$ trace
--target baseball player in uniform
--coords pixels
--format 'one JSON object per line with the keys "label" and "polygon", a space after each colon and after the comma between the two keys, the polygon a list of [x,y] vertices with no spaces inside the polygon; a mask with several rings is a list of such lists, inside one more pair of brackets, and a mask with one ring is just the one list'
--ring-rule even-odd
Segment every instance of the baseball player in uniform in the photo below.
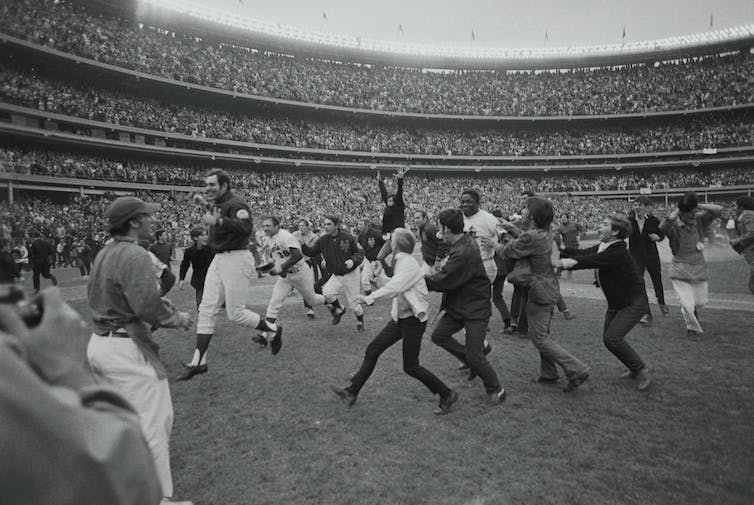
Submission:
{"label": "baseball player in uniform", "polygon": [[[311,230],[311,225],[307,219],[303,218],[297,222],[298,230],[293,232],[293,236],[298,240],[300,244],[306,244],[311,247],[319,236]],[[321,263],[321,256],[310,258],[305,256],[306,262],[312,270],[315,288],[315,292],[319,291],[321,294],[321,286],[325,282],[319,280],[327,274],[323,270]],[[315,314],[312,307],[309,307],[305,299],[304,303],[306,310],[306,316],[311,319],[315,319]],[[320,282],[319,289],[317,287],[317,282]]]}
{"label": "baseball player in uniform", "polygon": [[302,244],[302,250],[305,255],[311,257],[322,254],[326,264],[326,268],[332,275],[323,287],[323,295],[333,317],[332,324],[337,325],[346,309],[338,301],[338,294],[342,291],[345,295],[347,303],[356,314],[358,331],[364,331],[363,309],[359,303],[357,297],[360,293],[360,277],[359,266],[363,260],[363,252],[353,235],[339,229],[340,219],[334,216],[327,216],[324,220],[324,234],[319,237],[312,247]]}
{"label": "baseball player in uniform", "polygon": [[[268,323],[276,323],[279,312],[286,298],[294,289],[300,293],[309,307],[325,305],[325,297],[314,292],[314,276],[301,250],[301,245],[291,232],[280,228],[279,219],[273,216],[263,218],[262,225],[263,229],[268,238],[270,259],[275,263],[269,274],[278,276],[269,301],[266,313],[266,319]],[[277,354],[282,346],[282,339],[271,343],[272,354]]]}
{"label": "baseball player in uniform", "polygon": [[483,246],[480,240],[483,237],[487,237],[494,241],[497,241],[497,232],[498,220],[490,213],[479,208],[480,196],[476,190],[472,189],[468,189],[463,192],[461,198],[461,208],[464,219],[464,232],[468,233],[471,237],[475,239],[479,247],[481,256],[487,275],[491,282],[494,282],[497,275],[497,268],[494,258],[495,252],[494,248],[487,246]]}
{"label": "baseball player in uniform", "polygon": [[213,169],[207,174],[205,194],[213,203],[201,220],[209,227],[209,245],[216,252],[206,274],[204,290],[199,309],[197,325],[196,348],[191,361],[186,365],[186,373],[177,380],[189,380],[195,375],[207,372],[207,350],[215,328],[215,317],[224,302],[229,320],[240,325],[269,332],[275,335],[273,340],[282,339],[282,326],[267,322],[259,315],[245,307],[251,283],[256,275],[253,256],[248,247],[253,228],[250,209],[246,202],[232,193],[229,175],[221,169]]}

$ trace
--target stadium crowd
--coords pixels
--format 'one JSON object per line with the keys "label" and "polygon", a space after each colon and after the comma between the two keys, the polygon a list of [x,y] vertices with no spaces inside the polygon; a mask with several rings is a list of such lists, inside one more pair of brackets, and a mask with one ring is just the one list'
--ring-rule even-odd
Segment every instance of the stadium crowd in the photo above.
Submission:
{"label": "stadium crowd", "polygon": [[[654,189],[719,187],[754,183],[754,172],[748,168],[719,168],[713,169],[687,168],[682,170],[631,171],[627,170],[593,173],[545,173],[541,175],[482,175],[459,177],[434,176],[430,177],[412,176],[416,186],[428,195],[443,194],[450,180],[454,186],[483,186],[484,194],[493,194],[502,199],[528,189],[543,193],[562,192],[625,190],[638,191],[642,188]],[[110,158],[72,152],[5,146],[0,146],[0,172],[165,185],[204,187],[203,175],[209,167],[199,164],[181,164],[120,158]],[[283,193],[287,197],[297,194],[290,192],[299,189],[327,194],[328,186],[355,188],[369,187],[370,175],[326,175],[255,171],[244,168],[229,168],[228,172],[236,178],[236,187],[254,191],[261,188],[269,194]],[[291,186],[295,181],[303,181],[303,188]]]}
{"label": "stadium crowd", "polygon": [[385,111],[478,115],[541,116],[593,115],[693,109],[754,102],[754,58],[750,54],[707,58],[691,61],[561,72],[424,72],[419,69],[381,68],[272,54],[221,43],[211,44],[192,34],[183,34],[90,13],[74,3],[56,0],[8,0],[0,4],[0,30],[52,48],[157,76],[244,93],[306,102]]}
{"label": "stadium crowd", "polygon": [[489,156],[545,156],[618,154],[681,151],[754,144],[754,122],[750,114],[712,114],[693,119],[677,118],[657,124],[624,125],[607,128],[602,125],[528,129],[520,128],[489,128],[417,127],[330,119],[326,121],[282,116],[278,113],[243,115],[236,112],[215,110],[205,107],[172,103],[104,89],[86,84],[0,67],[0,100],[17,105],[109,123],[193,136],[293,147],[383,153]]}

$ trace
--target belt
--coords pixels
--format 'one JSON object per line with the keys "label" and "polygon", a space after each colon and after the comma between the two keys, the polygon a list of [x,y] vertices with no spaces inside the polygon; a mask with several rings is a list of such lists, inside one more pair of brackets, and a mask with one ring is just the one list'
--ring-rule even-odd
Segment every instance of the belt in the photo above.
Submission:
{"label": "belt", "polygon": [[95,332],[98,336],[103,337],[129,338],[130,338],[128,334],[126,332],[117,330],[115,331],[106,332],[98,333],[100,332]]}

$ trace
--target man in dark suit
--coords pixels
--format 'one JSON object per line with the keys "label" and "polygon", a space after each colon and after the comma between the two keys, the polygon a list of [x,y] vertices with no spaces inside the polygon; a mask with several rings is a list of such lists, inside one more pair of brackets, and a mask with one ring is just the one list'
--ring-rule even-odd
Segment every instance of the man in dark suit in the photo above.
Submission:
{"label": "man in dark suit", "polygon": [[[649,273],[660,309],[663,315],[669,314],[669,309],[665,303],[660,261],[656,243],[664,240],[665,236],[659,228],[660,220],[651,213],[651,202],[647,196],[639,196],[634,201],[633,210],[628,214],[631,225],[631,231],[629,237],[629,250],[632,258],[642,279],[645,271]],[[650,322],[652,318],[651,310],[649,310],[640,321],[645,324]]]}
{"label": "man in dark suit", "polygon": [[29,255],[33,273],[33,280],[34,292],[37,293],[40,288],[40,275],[45,278],[51,280],[53,286],[57,286],[57,278],[49,272],[54,263],[52,259],[54,256],[54,248],[52,244],[42,236],[38,230],[33,233],[33,240],[29,251]]}

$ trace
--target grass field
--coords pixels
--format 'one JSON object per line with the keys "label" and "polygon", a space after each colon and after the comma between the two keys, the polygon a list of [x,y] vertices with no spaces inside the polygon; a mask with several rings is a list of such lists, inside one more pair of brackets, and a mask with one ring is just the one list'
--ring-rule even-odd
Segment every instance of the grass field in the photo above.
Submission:
{"label": "grass field", "polygon": [[[276,357],[250,341],[250,334],[224,320],[223,312],[209,355],[210,372],[187,383],[171,384],[176,415],[172,441],[173,471],[177,498],[193,499],[199,505],[258,504],[754,504],[754,371],[751,364],[754,353],[754,311],[704,310],[700,317],[707,332],[697,341],[688,341],[677,306],[668,317],[656,316],[652,326],[635,328],[629,339],[654,369],[655,382],[647,393],[636,392],[632,381],[619,378],[623,367],[602,345],[600,332],[605,301],[575,297],[566,299],[577,319],[568,322],[556,314],[552,328],[559,341],[592,366],[592,378],[573,394],[563,394],[559,388],[530,383],[538,371],[538,356],[529,341],[500,334],[501,321],[496,315],[491,324],[493,351],[489,357],[508,392],[507,403],[493,408],[485,406],[481,381],[468,382],[449,355],[425,338],[421,362],[462,395],[450,414],[439,418],[431,414],[437,400],[419,383],[401,372],[400,344],[385,353],[355,405],[349,410],[329,391],[329,385],[343,385],[359,365],[367,343],[385,323],[389,308],[386,302],[367,309],[367,332],[358,335],[351,313],[335,328],[322,307],[314,321],[306,320],[299,300],[291,298],[280,317],[285,324],[284,347]],[[175,378],[192,352],[194,334],[161,329],[156,336],[169,373]],[[741,262],[725,261],[710,266],[719,277],[710,290],[743,300],[747,295]],[[188,309],[194,298],[190,288],[170,293],[178,306]],[[589,272],[580,272],[563,285],[588,289]],[[260,281],[257,311],[262,312],[270,279]],[[63,285],[77,284],[70,269],[61,274]],[[86,315],[85,301],[73,302]]]}

